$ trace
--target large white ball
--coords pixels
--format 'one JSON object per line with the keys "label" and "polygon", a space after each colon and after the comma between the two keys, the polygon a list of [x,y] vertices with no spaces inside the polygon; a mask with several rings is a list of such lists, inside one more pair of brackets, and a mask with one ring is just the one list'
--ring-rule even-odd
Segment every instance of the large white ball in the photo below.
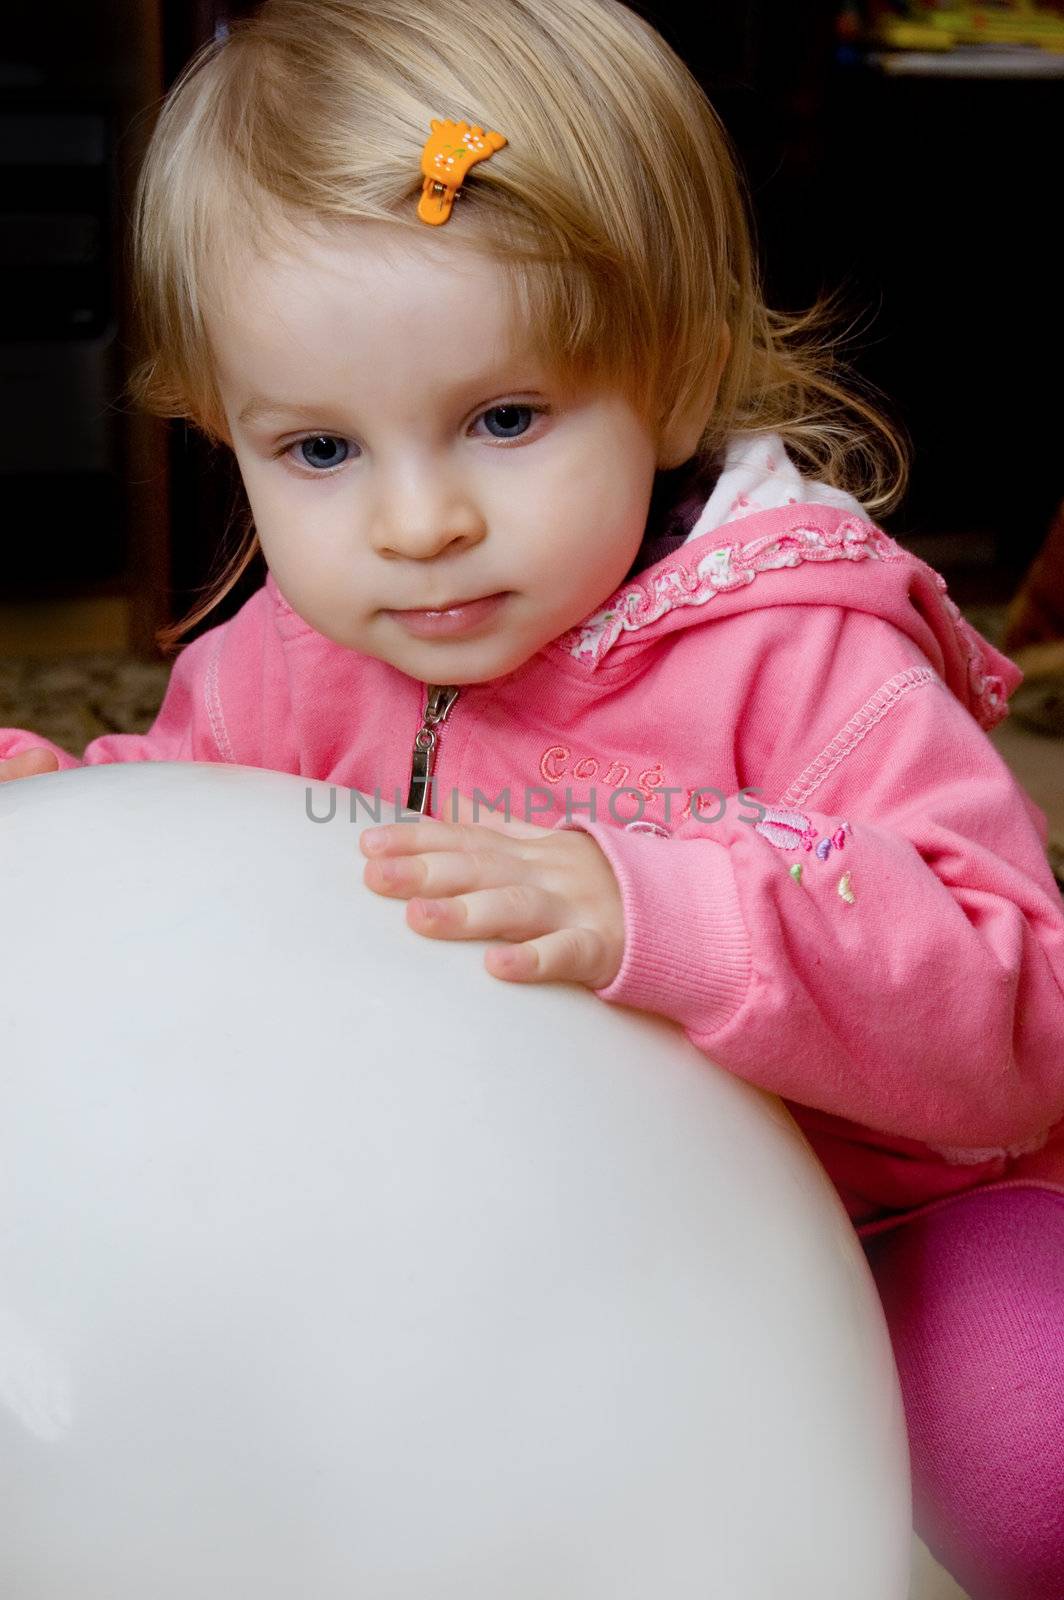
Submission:
{"label": "large white ball", "polygon": [[0,1595],[9,1600],[814,1600],[903,1600],[912,1530],[904,1420],[887,1333],[866,1262],[839,1200],[782,1105],[707,1062],[670,1023],[607,1005],[576,986],[508,986],[482,970],[482,945],[424,940],[405,925],[403,905],[366,890],[347,789],[330,812],[330,786],[258,770],[182,763],[78,769],[0,786]]}

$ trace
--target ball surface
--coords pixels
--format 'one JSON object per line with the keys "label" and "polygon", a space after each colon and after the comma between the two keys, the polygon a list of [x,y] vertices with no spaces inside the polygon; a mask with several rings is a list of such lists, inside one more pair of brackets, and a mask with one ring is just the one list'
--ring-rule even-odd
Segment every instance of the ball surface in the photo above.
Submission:
{"label": "ball surface", "polygon": [[853,1600],[904,1600],[912,1530],[904,1423],[889,1343],[870,1272],[839,1199],[782,1105],[707,1061],[670,1022],[609,1005],[574,985],[507,985],[484,972],[482,944],[425,940],[405,925],[403,905],[366,889],[356,837],[369,812],[347,789],[251,768],[149,763],[80,768],[0,786],[0,974],[0,1590],[7,1600],[305,1600]]}

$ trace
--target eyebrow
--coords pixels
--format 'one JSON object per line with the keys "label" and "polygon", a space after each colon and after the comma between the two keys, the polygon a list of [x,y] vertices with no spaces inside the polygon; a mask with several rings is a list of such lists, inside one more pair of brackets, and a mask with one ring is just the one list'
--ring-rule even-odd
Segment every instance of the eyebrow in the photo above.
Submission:
{"label": "eyebrow", "polygon": [[307,406],[297,403],[274,400],[260,396],[253,396],[239,413],[238,422],[243,426],[269,418],[289,416],[311,422],[322,413],[323,408]]}
{"label": "eyebrow", "polygon": [[[238,423],[243,427],[268,419],[288,417],[296,418],[311,424],[318,422],[329,407],[323,404],[315,405],[284,401],[262,396],[253,396],[243,407],[238,416]],[[545,391],[536,386],[505,385],[495,392],[508,392],[539,395]],[[478,380],[468,383],[462,382],[454,386],[454,394],[470,390]],[[490,385],[485,387],[485,394],[490,396]]]}

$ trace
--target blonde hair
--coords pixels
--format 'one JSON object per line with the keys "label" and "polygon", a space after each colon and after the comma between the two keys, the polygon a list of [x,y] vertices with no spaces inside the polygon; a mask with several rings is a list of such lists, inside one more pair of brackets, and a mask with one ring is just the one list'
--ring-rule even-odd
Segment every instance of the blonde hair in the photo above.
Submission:
{"label": "blonde hair", "polygon": [[[725,325],[732,341],[693,461],[709,465],[731,434],[778,432],[803,469],[858,495],[871,512],[886,510],[899,498],[907,470],[902,437],[840,367],[829,305],[797,317],[770,311],[762,297],[744,190],[726,133],[696,79],[655,30],[618,0],[505,0],[485,12],[482,0],[266,0],[258,12],[194,55],[163,105],[139,176],[134,204],[133,277],[142,352],[128,383],[132,399],[155,415],[188,418],[216,443],[230,443],[205,321],[243,253],[290,247],[292,231],[346,220],[385,223],[425,237],[416,213],[421,153],[432,117],[463,119],[506,134],[507,147],[473,169],[449,222],[432,236],[486,253],[505,271],[515,306],[546,366],[617,388],[661,437],[712,389]],[[198,609],[157,637],[167,649],[223,599],[249,565],[259,545],[250,519],[241,545]]]}

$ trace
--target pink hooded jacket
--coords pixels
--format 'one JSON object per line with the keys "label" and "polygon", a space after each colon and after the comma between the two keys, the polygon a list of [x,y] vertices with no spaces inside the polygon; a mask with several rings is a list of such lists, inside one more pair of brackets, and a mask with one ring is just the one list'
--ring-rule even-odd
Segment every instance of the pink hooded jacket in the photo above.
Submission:
{"label": "pink hooded jacket", "polygon": [[[600,610],[505,677],[461,687],[439,725],[429,810],[446,815],[448,792],[478,793],[539,824],[585,828],[606,852],[622,888],[626,930],[624,964],[601,998],[666,1015],[721,1067],[783,1098],[827,1169],[860,1232],[879,1231],[925,1204],[986,1183],[1033,1181],[1064,1189],[1064,905],[1045,858],[1046,817],[1019,788],[984,732],[1000,720],[1022,675],[960,616],[939,575],[845,505],[794,503],[756,511],[699,533],[627,580]],[[405,801],[430,687],[322,637],[290,609],[271,576],[232,619],[195,639],[178,657],[157,720],[147,735],[105,735],[87,746],[84,763],[191,760],[263,766]],[[0,730],[0,757],[45,744],[67,768],[79,762],[37,735]]]}

